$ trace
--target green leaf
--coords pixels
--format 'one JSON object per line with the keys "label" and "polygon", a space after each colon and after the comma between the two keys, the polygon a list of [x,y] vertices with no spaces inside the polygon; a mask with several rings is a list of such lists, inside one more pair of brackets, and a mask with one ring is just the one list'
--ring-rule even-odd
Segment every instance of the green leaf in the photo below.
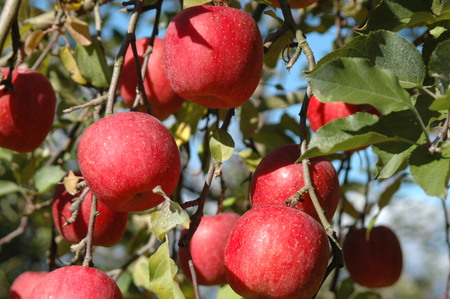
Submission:
{"label": "green leaf", "polygon": [[378,121],[378,117],[376,115],[360,112],[348,117],[336,119],[326,124],[316,132],[310,142],[307,150],[301,157],[301,159],[309,158],[317,156],[327,155],[339,151],[353,150],[362,147],[377,143],[391,141],[395,139],[373,131],[369,128]]}
{"label": "green leaf", "polygon": [[442,97],[435,99],[428,109],[432,110],[437,111],[445,110],[449,110],[450,108],[450,90],[449,88],[446,92],[446,94]]}
{"label": "green leaf", "polygon": [[363,292],[358,294],[353,298],[355,299],[382,299],[381,295],[375,292],[371,291],[366,291],[368,292]]}
{"label": "green leaf", "polygon": [[88,46],[92,44],[91,40],[91,36],[89,30],[89,24],[79,19],[74,16],[68,15],[64,24],[64,26],[70,34],[75,41],[79,44],[83,46]]}
{"label": "green leaf", "polygon": [[239,155],[242,159],[246,165],[248,170],[251,172],[254,172],[256,168],[259,164],[261,160],[262,159],[260,155],[254,151],[250,149],[246,149],[238,153]]}
{"label": "green leaf", "polygon": [[165,298],[178,299],[185,298],[174,278],[177,273],[178,269],[174,261],[170,258],[168,241],[167,241],[160,245],[156,252],[150,257],[148,262],[149,266],[149,271],[150,289],[160,298]]}
{"label": "green leaf", "polygon": [[132,275],[133,283],[138,287],[142,287],[146,289],[150,289],[149,272],[149,259],[142,255],[133,263],[132,270]]}
{"label": "green leaf", "polygon": [[233,153],[235,144],[231,136],[227,131],[222,129],[219,129],[214,131],[211,137],[209,144],[211,153],[213,157],[217,162],[221,162],[225,161],[229,159]]}
{"label": "green leaf", "polygon": [[[264,64],[270,68],[272,68],[272,69],[276,67],[277,63],[280,59],[280,55],[285,48],[290,44],[293,38],[293,35],[291,31],[287,30],[281,36],[276,39],[274,43],[270,46],[268,51],[264,55]],[[267,40],[271,38],[270,34],[266,39]]]}
{"label": "green leaf", "polygon": [[109,82],[111,75],[111,71],[107,64],[104,52],[94,37],[92,40],[92,44],[88,46],[83,46],[78,43],[75,49],[75,57],[76,63],[83,77],[85,77],[93,86],[106,88],[109,87]]}
{"label": "green leaf", "polygon": [[411,173],[415,182],[430,196],[436,196],[440,198],[445,199],[447,195],[448,183],[450,172],[450,158],[444,158],[441,153],[430,153],[426,147],[417,147],[411,154],[409,161]]}
{"label": "green leaf", "polygon": [[283,109],[299,103],[303,102],[303,99],[304,93],[285,93],[283,94],[279,94],[268,97],[264,97],[263,96],[261,105],[259,108],[260,111],[263,111],[275,109]]}
{"label": "green leaf", "polygon": [[[367,23],[360,31],[365,32],[381,29],[384,29],[393,31],[397,31],[406,27],[420,24],[419,19],[423,22],[432,21],[427,19],[420,18],[414,14],[425,12],[431,13],[431,0],[422,0],[418,1],[404,0],[384,0],[372,10]],[[427,17],[432,18],[431,14]]]}
{"label": "green leaf", "polygon": [[378,171],[375,177],[379,179],[384,179],[388,178],[392,176],[400,170],[406,168],[408,158],[416,146],[409,144],[400,142],[392,141],[394,142],[389,142],[373,145],[372,150],[376,154],[378,158],[376,166]]}
{"label": "green leaf", "polygon": [[378,206],[380,211],[386,206],[388,205],[392,197],[399,189],[401,185],[402,181],[406,176],[408,174],[404,173],[400,175],[398,175],[395,179],[383,192],[378,200]]}
{"label": "green leaf", "polygon": [[387,114],[393,111],[405,110],[413,105],[409,95],[400,85],[396,76],[392,71],[372,66],[370,62],[366,59],[345,57],[331,61],[312,71],[306,78],[310,82],[313,93],[323,102],[345,102],[353,104],[369,104],[375,107],[383,114]]}
{"label": "green leaf", "polygon": [[65,46],[66,47],[61,47],[59,51],[59,56],[63,64],[68,71],[71,75],[71,79],[75,81],[75,82],[83,85],[87,83],[87,79],[83,77],[77,65],[74,57],[69,47]]}
{"label": "green leaf", "polygon": [[258,129],[260,125],[261,120],[261,116],[257,108],[252,101],[247,101],[246,103],[239,107],[240,124],[240,128],[244,138],[247,139],[251,137]]}
{"label": "green leaf", "polygon": [[450,84],[450,64],[445,62],[450,61],[450,40],[445,40],[437,45],[435,49],[431,55],[429,63],[429,75],[435,79],[436,86],[440,90],[441,94],[446,94],[446,92],[449,88]]}
{"label": "green leaf", "polygon": [[437,15],[440,15],[446,12],[450,11],[450,0],[433,0],[432,9],[433,13]]}
{"label": "green leaf", "polygon": [[[420,51],[410,42],[405,39],[398,34],[393,32],[382,30],[378,30],[366,35],[359,36],[354,39],[343,47],[332,52],[321,59],[317,65],[318,69],[327,62],[334,60],[341,57],[352,57],[367,58],[374,65],[380,68],[391,70],[398,78],[402,86],[408,88],[421,85],[426,75],[426,71]],[[401,55],[399,55],[399,49],[401,49]]]}
{"label": "green leaf", "polygon": [[34,178],[34,185],[38,193],[43,193],[49,190],[57,184],[63,178],[66,173],[60,166],[44,166],[36,171]]}
{"label": "green leaf", "polygon": [[350,297],[355,290],[354,283],[352,279],[348,278],[342,281],[341,282],[339,288],[337,291],[337,299],[346,299],[350,298]]}
{"label": "green leaf", "polygon": [[234,291],[230,286],[231,285],[227,284],[220,287],[217,294],[217,299],[241,299],[242,297],[236,293]]}
{"label": "green leaf", "polygon": [[203,5],[209,3],[211,3],[211,0],[186,0],[184,1],[183,2],[183,9],[189,8],[190,7]]}
{"label": "green leaf", "polygon": [[186,228],[189,228],[190,219],[188,214],[183,210],[179,204],[171,200],[165,194],[159,185],[152,191],[161,195],[166,199],[162,206],[160,210],[151,213],[151,230],[158,238],[160,240],[164,239],[167,233],[178,225],[180,225]]}
{"label": "green leaf", "polygon": [[4,195],[16,192],[20,191],[19,190],[19,186],[15,183],[11,181],[4,180],[0,180],[0,196],[4,196]]}

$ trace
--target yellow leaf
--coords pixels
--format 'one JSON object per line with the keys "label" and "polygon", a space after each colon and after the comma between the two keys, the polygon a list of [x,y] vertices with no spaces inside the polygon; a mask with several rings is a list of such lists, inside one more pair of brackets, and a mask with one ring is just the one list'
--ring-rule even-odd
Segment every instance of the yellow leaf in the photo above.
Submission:
{"label": "yellow leaf", "polygon": [[80,177],[76,175],[75,174],[73,171],[70,171],[68,175],[63,179],[63,183],[66,190],[68,192],[72,195],[74,195],[77,193],[76,186],[79,181],[80,181]]}
{"label": "yellow leaf", "polygon": [[42,30],[40,29],[38,29],[34,31],[26,38],[24,46],[25,52],[28,54],[26,55],[31,55],[35,48],[36,48],[43,37],[44,35]]}
{"label": "yellow leaf", "polygon": [[69,32],[73,39],[78,43],[83,46],[87,46],[91,45],[91,37],[89,31],[89,27],[87,23],[73,16],[68,16],[66,21],[65,23],[65,27]]}
{"label": "yellow leaf", "polygon": [[75,82],[83,85],[87,83],[87,81],[83,76],[80,71],[77,65],[76,61],[71,52],[70,48],[66,46],[67,47],[61,47],[59,53],[60,58],[64,65],[71,75],[72,80],[76,81]]}
{"label": "yellow leaf", "polygon": [[181,122],[177,128],[174,134],[174,138],[178,146],[179,147],[188,142],[191,135],[191,129],[190,125],[184,122]]}

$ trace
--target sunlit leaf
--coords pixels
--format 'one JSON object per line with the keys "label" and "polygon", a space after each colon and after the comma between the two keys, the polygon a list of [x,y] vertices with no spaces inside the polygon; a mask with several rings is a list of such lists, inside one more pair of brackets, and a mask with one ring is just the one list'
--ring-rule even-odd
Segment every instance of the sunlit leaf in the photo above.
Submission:
{"label": "sunlit leaf", "polygon": [[221,162],[225,161],[229,159],[233,153],[234,149],[234,141],[231,136],[227,131],[222,129],[219,129],[214,131],[211,137],[209,145],[210,147],[211,153],[213,157],[216,161]]}
{"label": "sunlit leaf", "polygon": [[70,74],[73,81],[80,84],[85,85],[87,82],[86,78],[83,77],[80,70],[77,65],[76,61],[69,47],[65,46],[60,48],[59,53],[60,58],[63,64]]}
{"label": "sunlit leaf", "polygon": [[241,299],[242,297],[233,291],[229,284],[227,284],[220,287],[217,294],[217,299]]}
{"label": "sunlit leaf", "polygon": [[159,298],[163,298],[180,299],[185,298],[181,291],[179,286],[174,279],[178,269],[174,261],[170,258],[168,241],[167,241],[160,245],[156,252],[150,257],[148,262],[149,268],[149,279],[150,283],[149,287]]}
{"label": "sunlit leaf", "polygon": [[4,196],[4,195],[16,192],[20,191],[19,190],[19,186],[15,183],[11,181],[4,180],[0,180],[0,196]]}
{"label": "sunlit leaf", "polygon": [[63,182],[64,186],[66,191],[71,194],[74,195],[77,193],[76,186],[80,180],[81,178],[78,176],[72,171],[70,171],[68,175],[64,177]]}
{"label": "sunlit leaf", "polygon": [[146,289],[150,289],[149,272],[149,259],[142,255],[133,263],[131,272],[132,274],[132,279],[134,284],[138,287],[142,287]]}
{"label": "sunlit leaf", "polygon": [[47,191],[56,185],[64,176],[66,172],[62,170],[60,166],[44,166],[36,171],[34,178],[34,185],[36,189],[40,194]]}
{"label": "sunlit leaf", "polygon": [[314,70],[306,76],[306,80],[310,81],[313,93],[323,102],[345,102],[353,104],[369,104],[375,107],[383,114],[387,114],[393,111],[405,110],[412,106],[412,104],[409,94],[400,85],[396,76],[392,71],[372,66],[370,62],[366,59],[346,57],[331,61]]}
{"label": "sunlit leaf", "polygon": [[190,7],[197,6],[209,3],[212,1],[210,0],[186,0],[184,1],[183,2],[183,9],[189,8]]}
{"label": "sunlit leaf", "polygon": [[24,46],[25,51],[29,56],[39,44],[44,35],[43,31],[40,29],[38,29],[34,31],[26,38]]}
{"label": "sunlit leaf", "polygon": [[91,36],[89,30],[89,25],[85,22],[73,16],[69,15],[66,20],[64,24],[65,27],[76,42],[83,46],[87,46],[91,45]]}
{"label": "sunlit leaf", "polygon": [[111,75],[111,71],[107,64],[103,49],[100,46],[94,39],[93,42],[90,46],[84,46],[77,44],[74,57],[75,57],[76,63],[82,74],[91,84],[97,87],[109,87],[109,82]]}

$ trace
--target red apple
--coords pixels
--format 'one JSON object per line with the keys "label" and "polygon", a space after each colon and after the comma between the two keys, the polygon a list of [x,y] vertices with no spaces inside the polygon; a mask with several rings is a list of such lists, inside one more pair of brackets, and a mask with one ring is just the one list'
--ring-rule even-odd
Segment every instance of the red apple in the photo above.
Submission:
{"label": "red apple", "polygon": [[[198,228],[193,236],[189,246],[197,277],[197,281],[199,285],[213,285],[226,284],[227,282],[225,274],[224,257],[225,245],[233,227],[240,216],[238,214],[230,212],[226,212],[218,215],[208,215],[203,217]],[[179,253],[179,258],[181,267],[186,276],[192,280],[188,262],[188,257],[184,248],[180,248]],[[184,236],[186,229],[182,233]]]}
{"label": "red apple", "polygon": [[167,128],[156,118],[148,114],[137,112],[123,112],[106,117],[96,122],[87,129],[81,138],[78,150],[78,159],[81,172],[87,184],[100,201],[112,209],[121,212],[141,211],[149,209],[164,201],[161,195],[153,193],[153,189],[159,185],[167,195],[171,194],[177,185],[180,173],[180,158],[178,149],[173,137]]}
{"label": "red apple", "polygon": [[8,299],[24,299],[29,298],[31,293],[38,282],[41,278],[48,274],[48,272],[43,272],[28,271],[21,274],[16,278],[11,286],[9,291],[9,295]]}
{"label": "red apple", "polygon": [[98,299],[122,299],[123,297],[115,281],[103,272],[97,269],[91,267],[77,266],[66,266],[53,271],[42,278],[36,285],[31,294],[30,299],[46,299],[50,298],[55,299],[77,299],[81,298]]}
{"label": "red apple", "polygon": [[307,113],[307,117],[309,121],[311,129],[315,132],[321,127],[327,123],[335,119],[349,116],[358,112],[367,112],[372,114],[381,115],[373,106],[363,104],[359,105],[350,104],[342,102],[334,102],[324,103],[318,100],[316,96],[312,95],[309,102]]}
{"label": "red apple", "polygon": [[[295,9],[304,8],[310,5],[319,1],[320,0],[287,0],[290,7],[290,8]],[[275,6],[279,8],[281,7],[279,3],[282,1],[280,0],[270,0],[271,3]]]}
{"label": "red apple", "polygon": [[[71,217],[72,213],[69,209],[74,198],[79,196],[81,192],[75,195],[72,195],[66,191],[64,185],[58,185],[55,190],[53,197],[52,210],[53,221],[56,228],[62,237],[67,241],[71,243],[78,243],[87,236],[89,222],[92,198],[92,192],[89,191],[85,197],[79,209],[78,215],[75,222],[69,225],[65,226],[66,220]],[[117,212],[109,208],[100,201],[97,201],[97,208],[98,214],[95,220],[93,240],[93,245],[104,246],[112,246],[118,243],[124,235],[128,219],[128,213],[124,212]]]}
{"label": "red apple", "polygon": [[167,28],[163,52],[164,65],[169,82],[175,92],[185,99],[209,108],[233,108],[241,105],[247,101],[255,90],[259,82],[262,71],[263,61],[263,47],[261,35],[255,21],[245,12],[234,8],[202,5],[188,8],[176,15]]}
{"label": "red apple", "polygon": [[[180,108],[184,101],[181,97],[176,94],[170,86],[165,74],[162,56],[163,39],[155,37],[153,51],[150,56],[147,66],[147,72],[143,84],[146,95],[151,107],[151,114],[159,119],[164,119],[175,112]],[[136,95],[136,88],[138,83],[136,67],[131,47],[130,45],[126,53],[124,63],[122,70],[122,75],[119,82],[119,90],[125,104],[130,108],[133,106]],[[140,63],[142,64],[144,60],[143,55],[149,44],[151,38],[142,38],[135,41]],[[143,112],[145,111],[145,107],[141,106],[137,109]]]}
{"label": "red apple", "polygon": [[[19,152],[24,153],[33,151],[41,145],[52,128],[53,121],[55,114],[56,97],[53,89],[48,79],[39,72],[28,69],[19,69],[13,71],[12,78],[13,87],[6,92],[4,86],[0,86],[0,147],[7,148]],[[9,73],[9,68],[0,68],[1,72],[6,79]]]}
{"label": "red apple", "polygon": [[385,226],[377,226],[372,228],[368,237],[366,228],[350,229],[343,243],[343,253],[345,265],[350,274],[351,278],[358,284],[371,288],[376,288],[390,286],[394,284],[399,278],[401,274],[403,263],[401,246],[394,232],[389,228]]}
{"label": "red apple", "polygon": [[292,208],[280,206],[259,206],[249,210],[238,220],[230,235],[226,246],[224,258],[228,283],[235,292],[248,299],[261,298],[268,299],[272,298],[283,299],[311,299],[319,288],[325,275],[329,254],[329,247],[327,237],[323,228],[318,222],[304,212]]}
{"label": "red apple", "polygon": [[[250,198],[252,206],[273,205],[286,205],[285,200],[291,197],[304,186],[304,182],[303,167],[302,163],[295,163],[300,155],[299,150],[299,146],[294,144],[289,144],[277,148],[268,153],[261,161],[257,167],[253,175],[250,188]],[[310,159],[310,170],[312,182],[315,188],[316,194],[327,219],[330,221],[333,217],[338,204],[340,187],[337,173],[333,165],[325,158],[319,157]],[[316,219],[320,221],[312,202],[309,194],[306,193],[300,198],[304,201],[299,201],[295,208],[302,210]]]}

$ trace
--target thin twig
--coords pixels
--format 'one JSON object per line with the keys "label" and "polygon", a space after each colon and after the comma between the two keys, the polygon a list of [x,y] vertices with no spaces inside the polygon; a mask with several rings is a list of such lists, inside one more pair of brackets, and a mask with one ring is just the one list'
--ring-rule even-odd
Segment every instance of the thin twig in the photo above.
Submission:
{"label": "thin twig", "polygon": [[87,267],[92,266],[92,257],[93,243],[94,229],[97,213],[97,200],[96,196],[92,193],[92,199],[91,203],[90,216],[87,235],[85,239],[86,241],[86,253],[82,265]]}
{"label": "thin twig", "polygon": [[2,12],[0,16],[0,58],[2,55],[3,48],[12,24],[13,20],[17,18],[17,15],[21,4],[21,0],[6,0],[6,1],[3,7]]}

